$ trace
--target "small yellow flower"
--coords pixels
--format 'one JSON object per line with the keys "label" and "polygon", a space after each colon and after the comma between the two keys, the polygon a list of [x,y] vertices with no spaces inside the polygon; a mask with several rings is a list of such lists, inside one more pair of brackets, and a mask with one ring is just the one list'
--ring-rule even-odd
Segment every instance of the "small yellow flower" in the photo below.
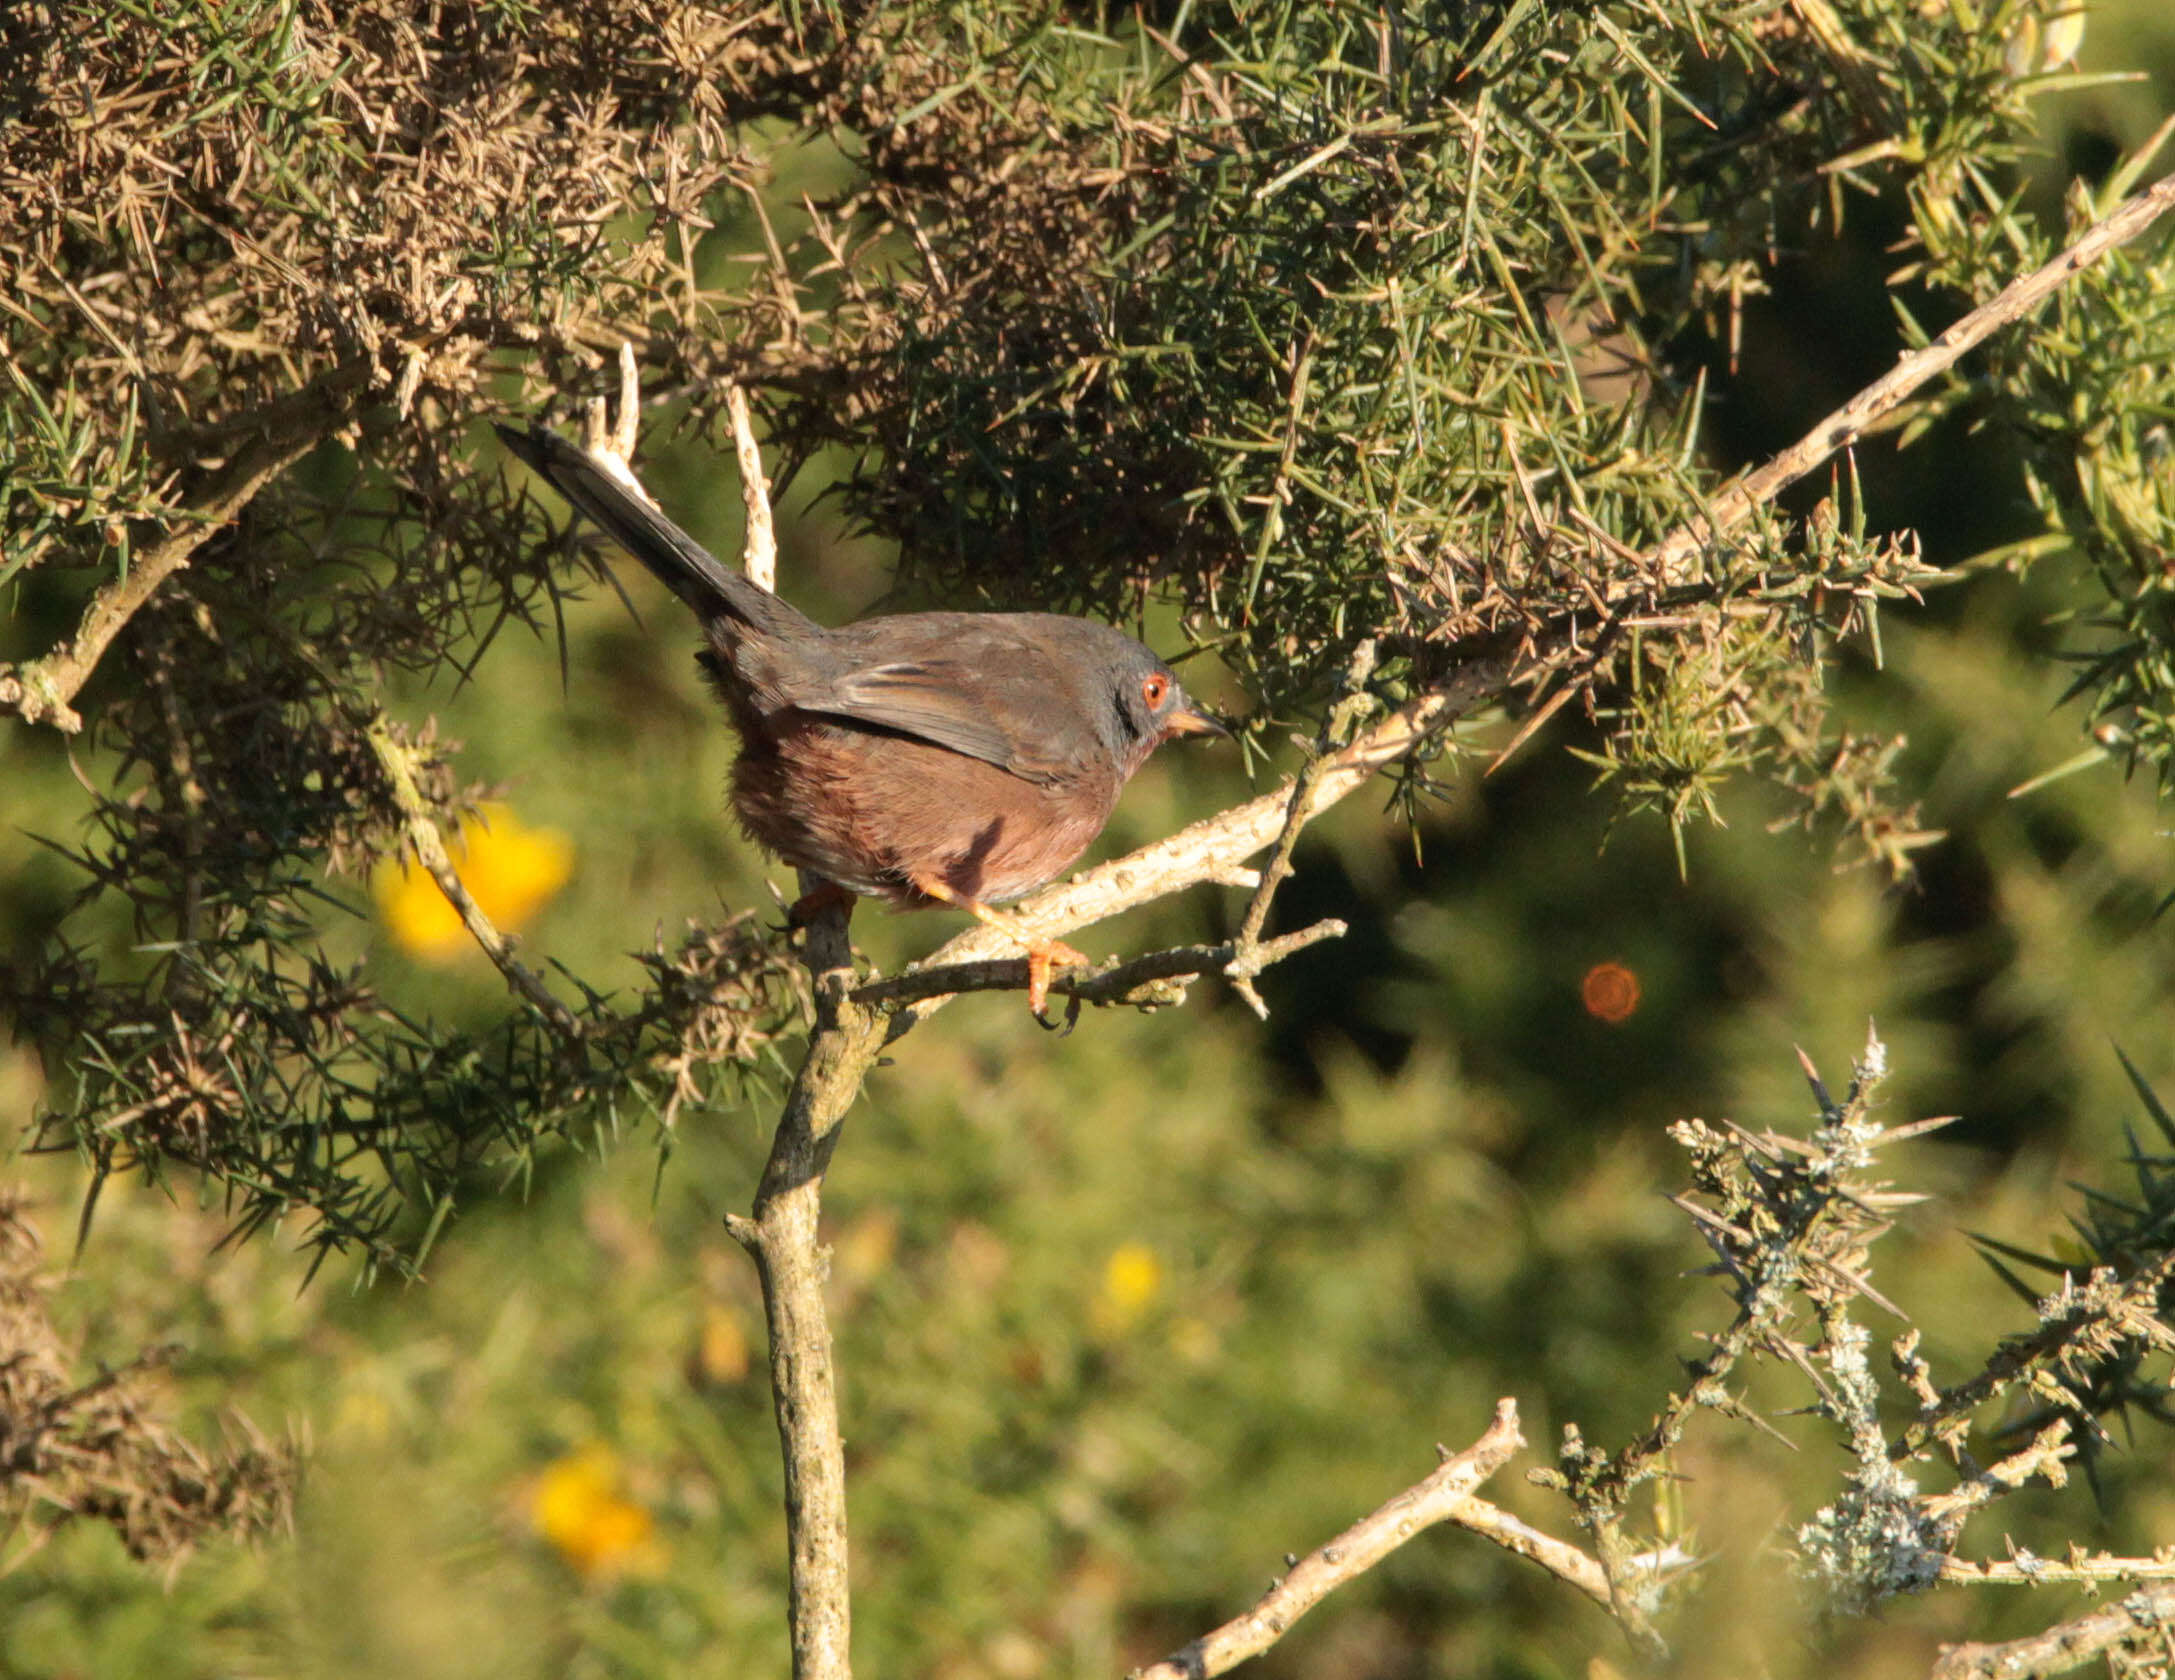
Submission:
{"label": "small yellow flower", "polygon": [[[557,894],[572,873],[572,842],[559,831],[525,827],[506,804],[481,806],[477,817],[465,822],[448,847],[460,877],[487,917],[504,932],[518,929]],[[372,885],[381,916],[402,948],[422,961],[445,964],[471,946],[461,919],[428,872],[411,862],[381,866]]]}
{"label": "small yellow flower", "polygon": [[1130,1242],[1118,1246],[1107,1259],[1099,1289],[1091,1307],[1091,1323],[1096,1333],[1104,1337],[1117,1337],[1132,1327],[1161,1290],[1162,1268],[1155,1252],[1142,1243]]}
{"label": "small yellow flower", "polygon": [[538,1482],[529,1507],[532,1526],[583,1577],[606,1579],[653,1570],[662,1561],[650,1511],[623,1495],[621,1467],[612,1449],[600,1443],[591,1443],[548,1464]]}

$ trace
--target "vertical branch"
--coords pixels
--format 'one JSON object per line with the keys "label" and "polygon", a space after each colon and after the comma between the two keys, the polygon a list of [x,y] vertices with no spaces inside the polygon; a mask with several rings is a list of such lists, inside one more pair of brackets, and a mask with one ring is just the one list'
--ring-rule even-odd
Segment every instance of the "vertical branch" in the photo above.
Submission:
{"label": "vertical branch", "polygon": [[750,1217],[728,1216],[727,1228],[755,1260],[765,1305],[771,1380],[784,1460],[790,1579],[790,1620],[795,1680],[848,1680],[850,1615],[844,1463],[824,1292],[830,1256],[819,1235],[821,1182],[847,1112],[885,1040],[885,1015],[846,996],[852,973],[844,907],[826,910],[808,929],[806,960],[816,991],[818,1022],[786,1103]]}
{"label": "vertical branch", "polygon": [[1366,686],[1377,660],[1377,641],[1369,636],[1355,648],[1344,675],[1343,693],[1326,717],[1314,751],[1293,782],[1283,826],[1249,904],[1235,945],[1236,953],[1224,972],[1241,998],[1261,1020],[1268,1020],[1268,1009],[1254,982],[1260,971],[1261,936],[1275,893],[1292,872],[1292,858],[1302,828],[1321,806],[1316,799],[1317,786],[1334,750],[1350,746],[1361,715],[1372,701]]}
{"label": "vertical branch", "polygon": [[[850,898],[823,910],[807,927],[803,955],[815,997],[816,1025],[785,1104],[750,1216],[728,1215],[727,1228],[754,1260],[764,1301],[774,1405],[782,1446],[789,1555],[789,1620],[794,1680],[850,1680],[850,1590],[845,1473],[825,1292],[830,1254],[820,1238],[821,1184],[846,1114],[886,1039],[886,1014],[851,999]],[[776,547],[765,479],[746,396],[735,385],[727,392],[747,510],[743,568],[762,588],[773,589]],[[632,352],[622,349],[621,425],[632,428]]]}

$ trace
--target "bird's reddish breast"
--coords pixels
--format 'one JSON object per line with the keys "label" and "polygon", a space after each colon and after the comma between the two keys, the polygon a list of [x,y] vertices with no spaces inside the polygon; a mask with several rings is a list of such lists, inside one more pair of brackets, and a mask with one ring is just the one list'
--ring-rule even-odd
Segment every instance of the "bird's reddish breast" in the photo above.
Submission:
{"label": "bird's reddish breast", "polygon": [[911,907],[929,902],[906,883],[911,873],[933,874],[956,893],[990,903],[1015,899],[1063,872],[1102,830],[1123,783],[1113,770],[1041,786],[986,763],[915,739],[834,724],[808,714],[790,711],[767,718],[760,730],[746,732],[734,779],[734,806],[750,835],[788,864],[817,872],[853,890]]}

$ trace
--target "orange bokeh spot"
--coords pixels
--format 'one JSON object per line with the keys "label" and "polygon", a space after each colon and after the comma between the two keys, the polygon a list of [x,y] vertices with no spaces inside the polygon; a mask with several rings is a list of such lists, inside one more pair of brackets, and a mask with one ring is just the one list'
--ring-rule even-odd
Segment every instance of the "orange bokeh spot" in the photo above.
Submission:
{"label": "orange bokeh spot", "polygon": [[1641,989],[1636,974],[1621,963],[1609,961],[1596,964],[1586,972],[1580,984],[1581,1001],[1587,1012],[1597,1019],[1611,1025],[1623,1023],[1635,1012],[1641,999]]}

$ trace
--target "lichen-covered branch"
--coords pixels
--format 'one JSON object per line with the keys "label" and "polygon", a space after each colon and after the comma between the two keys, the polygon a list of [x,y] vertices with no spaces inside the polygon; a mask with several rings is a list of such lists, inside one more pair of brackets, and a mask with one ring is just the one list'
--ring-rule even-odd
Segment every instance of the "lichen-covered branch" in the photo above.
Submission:
{"label": "lichen-covered branch", "polygon": [[789,1619],[795,1680],[845,1680],[850,1674],[850,1609],[844,1457],[824,1291],[829,1259],[819,1233],[821,1185],[844,1119],[884,1044],[884,1015],[846,995],[852,960],[843,908],[826,910],[808,929],[806,963],[817,994],[817,1023],[781,1116],[751,1217],[730,1216],[726,1225],[756,1262],[765,1307],[774,1406],[784,1459],[789,1559]]}
{"label": "lichen-covered branch", "polygon": [[2157,1316],[2158,1302],[2175,1277],[2175,1251],[2159,1255],[2127,1279],[2108,1267],[2096,1268],[2080,1284],[2071,1278],[2043,1304],[2043,1322],[2034,1330],[2005,1340],[1973,1377],[1940,1392],[1924,1405],[1920,1416],[1898,1434],[1889,1451],[1898,1462],[1918,1454],[1932,1444],[1960,1434],[1980,1407],[2016,1386],[2043,1376],[2056,1379],[2069,1360],[2105,1352],[2111,1340],[2137,1335],[2166,1345],[2170,1333]]}
{"label": "lichen-covered branch", "polygon": [[2000,1643],[1967,1643],[1946,1647],[1930,1673],[1930,1680],[2032,1680],[2066,1673],[2129,1650],[2156,1661],[2155,1672],[2163,1672],[2168,1651],[2175,1642],[2175,1583],[2158,1583],[2129,1594],[2116,1603],[2087,1612],[2034,1635]]}

